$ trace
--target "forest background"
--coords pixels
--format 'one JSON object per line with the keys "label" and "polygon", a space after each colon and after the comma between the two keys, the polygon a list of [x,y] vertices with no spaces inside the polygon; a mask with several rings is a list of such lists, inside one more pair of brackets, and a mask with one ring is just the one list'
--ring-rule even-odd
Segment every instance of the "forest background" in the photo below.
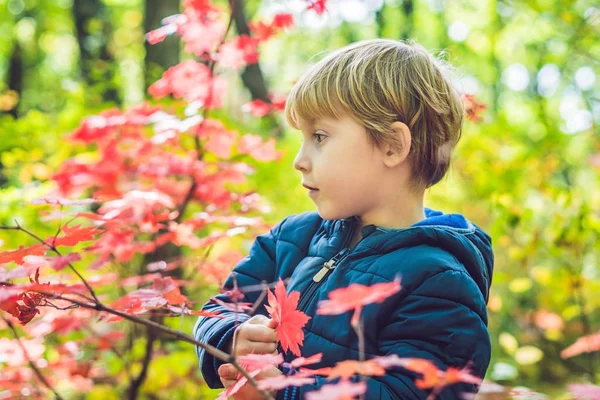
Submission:
{"label": "forest background", "polygon": [[[271,22],[272,35],[252,44],[258,51],[235,55],[216,67],[227,85],[221,104],[205,108],[210,119],[221,121],[225,130],[249,136],[232,147],[222,143],[207,146],[214,157],[244,162],[248,169],[230,169],[227,177],[214,175],[180,211],[189,216],[202,214],[245,216],[247,220],[221,234],[210,226],[196,226],[195,237],[153,250],[112,248],[112,258],[94,265],[98,255],[83,258],[78,269],[109,300],[148,285],[158,272],[186,282],[182,289],[196,310],[214,293],[229,269],[246,254],[254,237],[289,214],[315,209],[291,163],[300,145],[300,134],[288,128],[280,112],[282,100],[300,74],[325,52],[362,39],[375,38],[413,39],[458,67],[457,85],[468,95],[470,113],[448,177],[427,192],[426,206],[446,211],[462,213],[493,236],[496,261],[489,308],[493,355],[486,379],[508,387],[523,386],[560,399],[569,384],[600,381],[600,357],[591,345],[573,356],[563,351],[583,336],[600,348],[600,129],[600,8],[593,1],[329,0],[324,11],[308,0],[213,1],[227,15],[234,4],[228,39],[241,35],[258,38]],[[0,0],[0,226],[19,225],[41,237],[53,236],[69,212],[102,211],[101,203],[38,204],[58,187],[71,199],[92,197],[94,190],[113,200],[118,180],[122,197],[134,198],[141,193],[127,174],[111,175],[109,148],[85,137],[91,116],[104,115],[102,122],[109,125],[107,109],[120,116],[146,102],[179,114],[178,124],[202,113],[187,94],[167,96],[154,86],[168,69],[189,60],[201,60],[190,39],[164,30],[165,41],[151,45],[144,34],[161,27],[161,19],[184,11],[177,0]],[[160,398],[214,397],[215,393],[202,384],[193,347],[127,322],[59,323],[61,315],[73,315],[72,322],[91,318],[80,309],[59,310],[47,306],[26,325],[13,325],[9,313],[0,323],[0,368],[20,389],[0,387],[0,397],[48,395],[29,366],[31,357],[56,391],[66,398]],[[166,121],[154,121],[151,145],[168,147],[181,138],[182,148],[194,149],[193,135],[182,135]],[[36,243],[24,232],[0,231],[0,253]],[[195,316],[178,317],[171,308],[169,316],[151,316],[174,329],[191,332]],[[44,282],[73,278],[74,274],[61,269],[42,276]],[[16,336],[32,350],[15,362]],[[0,263],[0,276],[9,280],[15,261]],[[294,23],[273,23],[275,14],[291,14]],[[173,172],[176,161],[166,156],[160,159]],[[161,261],[188,260],[174,267]],[[238,193],[226,200],[214,193]],[[97,169],[82,171],[81,165],[94,165]],[[145,166],[160,169],[156,159]],[[95,181],[82,187],[78,179]],[[12,276],[22,283],[28,276]]]}

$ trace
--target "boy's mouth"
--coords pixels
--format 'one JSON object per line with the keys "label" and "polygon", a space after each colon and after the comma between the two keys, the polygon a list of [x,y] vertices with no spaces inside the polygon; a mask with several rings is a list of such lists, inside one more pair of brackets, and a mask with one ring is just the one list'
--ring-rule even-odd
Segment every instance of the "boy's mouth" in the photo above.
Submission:
{"label": "boy's mouth", "polygon": [[303,183],[302,186],[310,190],[319,190],[315,188],[307,185]]}

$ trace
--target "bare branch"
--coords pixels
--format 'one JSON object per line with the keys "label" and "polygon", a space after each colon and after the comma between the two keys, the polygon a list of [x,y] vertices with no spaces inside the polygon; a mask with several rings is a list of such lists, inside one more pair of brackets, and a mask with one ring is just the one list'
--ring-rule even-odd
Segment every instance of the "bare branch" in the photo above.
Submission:
{"label": "bare branch", "polygon": [[[17,227],[0,226],[0,230],[4,229],[5,230],[18,230],[22,231],[28,235],[32,237],[47,247],[61,257],[62,255],[55,246],[47,243],[42,239],[33,233],[22,227],[20,225],[16,219],[15,221]],[[77,271],[73,265],[69,261],[68,265],[71,270],[76,274],[89,291],[95,302],[99,301],[94,291],[85,278]],[[54,238],[56,239],[56,235]]]}
{"label": "bare branch", "polygon": [[111,308],[99,302],[86,303],[59,295],[38,290],[31,291],[58,299],[68,301],[81,307],[98,311],[104,312],[121,317],[132,322],[151,328],[156,329],[156,331],[171,335],[182,341],[195,345],[203,349],[208,353],[222,361],[232,364],[248,381],[249,383],[262,393],[265,398],[269,400],[274,400],[268,391],[259,389],[258,384],[254,378],[250,376],[246,370],[237,362],[237,358],[220,350],[214,346],[201,342],[190,336],[184,333],[167,327],[156,322],[125,313]]}
{"label": "bare branch", "polygon": [[30,366],[40,381],[54,394],[56,399],[61,400],[63,399],[55,390],[46,379],[43,375],[40,370],[31,359],[25,347],[21,341],[20,337],[13,324],[10,320],[2,316],[2,318],[11,330],[21,349]]}

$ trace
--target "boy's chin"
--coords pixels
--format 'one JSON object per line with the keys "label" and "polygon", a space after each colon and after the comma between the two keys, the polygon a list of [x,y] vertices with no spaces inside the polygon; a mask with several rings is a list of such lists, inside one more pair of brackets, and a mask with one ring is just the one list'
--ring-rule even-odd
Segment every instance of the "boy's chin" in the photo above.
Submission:
{"label": "boy's chin", "polygon": [[330,210],[326,210],[322,208],[317,207],[317,212],[322,219],[327,220],[337,220],[349,218],[353,216],[349,214],[337,212],[331,212]]}

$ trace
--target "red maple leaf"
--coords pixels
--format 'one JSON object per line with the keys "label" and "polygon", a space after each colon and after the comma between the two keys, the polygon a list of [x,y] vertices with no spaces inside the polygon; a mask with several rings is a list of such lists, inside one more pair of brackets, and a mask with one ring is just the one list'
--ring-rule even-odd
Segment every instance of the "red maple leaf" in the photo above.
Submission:
{"label": "red maple leaf", "polygon": [[16,250],[0,252],[0,265],[13,261],[17,264],[23,264],[23,258],[28,255],[44,255],[46,251],[46,246],[40,244],[36,244],[28,247],[19,246],[19,249]]}
{"label": "red maple leaf", "polygon": [[275,140],[272,138],[265,142],[264,143],[260,136],[247,134],[243,135],[238,146],[238,152],[242,154],[248,154],[258,161],[264,161],[262,162],[277,160],[278,158],[278,154],[275,147]]}
{"label": "red maple leaf", "polygon": [[273,18],[272,26],[282,29],[285,28],[292,26],[294,21],[293,16],[292,14],[288,13],[277,13]]}
{"label": "red maple leaf", "polygon": [[243,105],[242,107],[242,111],[249,112],[253,115],[257,117],[262,117],[266,115],[270,112],[271,108],[270,104],[263,101],[259,99],[257,99]]}
{"label": "red maple leaf", "polygon": [[62,256],[52,257],[47,260],[51,262],[51,266],[56,272],[63,269],[72,262],[81,260],[81,255],[75,252]]}
{"label": "red maple leaf", "polygon": [[322,353],[317,353],[312,356],[308,357],[300,357],[293,360],[290,363],[292,367],[297,368],[302,366],[309,365],[321,362],[322,357]]}
{"label": "red maple leaf", "polygon": [[283,356],[280,352],[276,355],[270,354],[256,354],[252,353],[246,355],[238,356],[238,361],[250,370],[259,369],[263,367],[268,365],[273,366],[277,366],[284,362]]}
{"label": "red maple leaf", "polygon": [[583,353],[587,353],[591,352],[600,351],[600,331],[596,332],[596,333],[581,337],[574,343],[565,349],[561,353],[561,357],[564,359],[572,357]]}
{"label": "red maple leaf", "polygon": [[269,378],[263,379],[259,381],[259,388],[263,390],[274,390],[278,391],[290,386],[300,386],[308,384],[312,384],[315,382],[315,378],[307,375],[304,375],[300,373],[296,373],[295,375],[291,376],[281,375]]}
{"label": "red maple leaf", "polygon": [[304,334],[302,329],[311,318],[297,309],[300,293],[293,290],[287,297],[286,289],[282,280],[280,279],[275,288],[274,295],[270,290],[268,293],[268,300],[269,306],[265,306],[271,317],[277,324],[275,328],[278,341],[280,342],[284,351],[289,350],[298,357],[302,355],[298,346],[303,344]]}
{"label": "red maple leaf", "polygon": [[478,385],[482,384],[482,378],[471,374],[470,368],[463,368],[449,367],[444,374],[444,385],[450,385],[463,382]]}
{"label": "red maple leaf", "polygon": [[346,381],[340,381],[340,383],[324,385],[317,391],[310,392],[306,394],[306,400],[352,400],[357,396],[365,393],[367,389],[367,386],[365,382],[354,383]]}
{"label": "red maple leaf", "polygon": [[61,246],[74,246],[81,242],[90,241],[95,239],[95,235],[96,235],[102,232],[93,226],[82,228],[80,224],[72,227],[66,225],[61,228],[65,236],[57,237],[51,237],[46,240],[46,243],[52,244],[56,247]]}
{"label": "red maple leaf", "polygon": [[237,37],[233,38],[224,43],[219,50],[219,63],[224,67],[232,68],[238,70],[247,65],[257,63],[259,58],[257,47],[259,40],[244,34]]}
{"label": "red maple leaf", "polygon": [[351,310],[355,310],[352,320],[352,325],[357,326],[360,313],[363,307],[369,304],[382,302],[394,294],[400,291],[401,287],[399,278],[391,282],[380,283],[369,286],[358,284],[352,284],[344,288],[337,289],[329,293],[329,299],[319,302],[319,307],[316,314],[327,315],[332,315],[341,314]]}
{"label": "red maple leaf", "polygon": [[377,363],[371,360],[361,362],[356,360],[346,360],[339,362],[329,371],[328,375],[330,379],[340,377],[344,380],[350,379],[353,375],[358,374],[370,376],[381,376],[385,375],[385,369]]}
{"label": "red maple leaf", "polygon": [[596,399],[600,398],[600,386],[589,384],[572,384],[568,386],[569,392],[573,395],[575,399],[582,399],[580,400],[589,399]]}
{"label": "red maple leaf", "polygon": [[486,108],[484,104],[477,101],[473,95],[466,93],[462,95],[463,103],[466,115],[468,120],[476,122],[483,122],[481,115]]}
{"label": "red maple leaf", "polygon": [[309,4],[306,9],[309,10],[314,10],[318,15],[323,14],[326,10],[326,4],[327,0],[306,0]]}
{"label": "red maple leaf", "polygon": [[[150,288],[137,290],[128,294],[112,303],[110,307],[132,314],[138,314],[145,313],[150,310],[158,309],[170,305],[180,306],[183,304],[190,304],[185,296],[181,294],[178,284],[170,277],[164,278],[155,278],[153,284]],[[110,321],[115,321],[120,320],[111,316]]]}
{"label": "red maple leaf", "polygon": [[[240,390],[247,382],[247,378],[242,376],[235,384],[228,387],[225,391],[221,392],[217,398],[217,400],[225,400],[232,396]],[[253,378],[257,376],[261,371],[260,369],[253,371],[249,371],[248,374]],[[268,365],[267,368],[271,368]]]}

